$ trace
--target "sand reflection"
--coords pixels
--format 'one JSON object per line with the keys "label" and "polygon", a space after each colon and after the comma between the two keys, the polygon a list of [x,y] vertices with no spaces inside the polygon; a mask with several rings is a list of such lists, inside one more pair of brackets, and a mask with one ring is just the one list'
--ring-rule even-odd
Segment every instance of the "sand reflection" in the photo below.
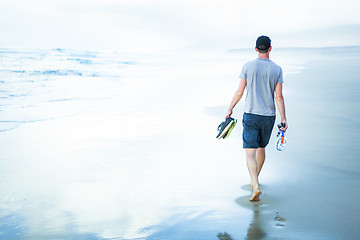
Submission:
{"label": "sand reflection", "polygon": [[278,234],[278,230],[284,229],[286,219],[280,216],[280,213],[276,209],[277,206],[276,203],[278,201],[274,195],[271,195],[266,192],[267,188],[266,186],[262,185],[262,189],[264,189],[265,194],[262,194],[259,202],[251,202],[249,201],[251,190],[247,184],[241,188],[244,190],[248,190],[249,194],[245,196],[240,197],[235,200],[236,203],[242,207],[251,210],[253,213],[252,219],[248,227],[247,231],[247,235],[245,239],[252,240],[268,239],[274,235]]}
{"label": "sand reflection", "polygon": [[251,209],[253,212],[253,216],[248,228],[247,233],[247,237],[244,239],[253,240],[263,239],[266,235],[264,228],[265,222],[264,224],[265,219],[262,215],[264,205],[263,205],[261,201],[257,202],[250,202],[248,196],[244,196],[246,197],[241,197],[237,199],[236,200],[237,203],[243,207]]}
{"label": "sand reflection", "polygon": [[251,240],[256,239],[263,239],[265,236],[266,235],[262,228],[261,223],[260,212],[259,207],[257,203],[254,203],[254,209],[252,222],[250,223],[247,234],[247,238],[245,238]]}
{"label": "sand reflection", "polygon": [[[247,195],[236,199],[236,203],[245,208],[249,209],[253,211],[253,216],[248,228],[247,233],[247,235],[245,239],[252,240],[264,239],[266,236],[265,228],[266,222],[268,218],[267,214],[268,210],[266,209],[269,202],[269,198],[265,195],[265,197],[263,194],[261,200],[258,202],[250,202],[249,200],[250,194],[248,197]],[[242,189],[251,191],[251,190],[248,185],[244,185]]]}

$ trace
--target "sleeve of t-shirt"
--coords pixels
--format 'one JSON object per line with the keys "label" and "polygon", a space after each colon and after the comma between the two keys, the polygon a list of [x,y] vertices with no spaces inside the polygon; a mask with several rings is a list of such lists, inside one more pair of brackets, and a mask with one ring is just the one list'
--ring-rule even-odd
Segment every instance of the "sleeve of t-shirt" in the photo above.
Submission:
{"label": "sleeve of t-shirt", "polygon": [[242,70],[239,77],[241,79],[246,79],[247,75],[246,77],[246,64],[244,64],[242,68]]}
{"label": "sleeve of t-shirt", "polygon": [[279,77],[277,83],[283,83],[283,72],[281,67],[280,66]]}

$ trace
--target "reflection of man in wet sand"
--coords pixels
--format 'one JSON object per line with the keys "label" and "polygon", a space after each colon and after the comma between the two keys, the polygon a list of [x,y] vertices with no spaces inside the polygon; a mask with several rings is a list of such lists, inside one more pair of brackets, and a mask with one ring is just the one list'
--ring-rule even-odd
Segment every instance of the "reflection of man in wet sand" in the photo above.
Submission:
{"label": "reflection of man in wet sand", "polygon": [[261,36],[257,39],[255,49],[258,53],[258,58],[248,62],[244,65],[240,77],[241,79],[240,84],[232,100],[226,117],[231,117],[234,106],[240,101],[246,87],[247,92],[243,118],[243,146],[246,150],[246,154],[247,164],[251,180],[251,187],[254,191],[249,201],[258,201],[261,191],[259,186],[258,177],[265,160],[265,148],[268,144],[275,121],[276,111],[274,97],[281,116],[281,122],[286,126],[280,129],[285,131],[288,127],[285,112],[285,106],[282,91],[283,76],[281,68],[269,59],[269,54],[272,49],[271,44],[271,40],[266,36]]}

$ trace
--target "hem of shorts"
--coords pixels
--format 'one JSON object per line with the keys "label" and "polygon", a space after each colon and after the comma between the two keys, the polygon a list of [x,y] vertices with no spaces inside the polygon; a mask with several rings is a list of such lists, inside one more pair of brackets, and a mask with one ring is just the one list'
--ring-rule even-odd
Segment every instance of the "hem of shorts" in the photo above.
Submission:
{"label": "hem of shorts", "polygon": [[267,146],[262,147],[264,146],[260,146],[252,147],[253,146],[249,147],[243,146],[243,149],[252,149],[265,148],[268,146],[266,145]]}
{"label": "hem of shorts", "polygon": [[244,146],[242,147],[245,149],[256,149],[260,148],[260,146],[254,147],[250,146],[252,147],[246,146],[248,147]]}

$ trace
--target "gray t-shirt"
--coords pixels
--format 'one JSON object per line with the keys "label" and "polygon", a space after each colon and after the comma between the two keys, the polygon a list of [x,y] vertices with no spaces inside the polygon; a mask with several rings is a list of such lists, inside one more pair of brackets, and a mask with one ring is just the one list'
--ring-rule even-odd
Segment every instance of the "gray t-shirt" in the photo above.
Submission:
{"label": "gray t-shirt", "polygon": [[246,80],[246,86],[247,94],[246,96],[244,112],[254,114],[266,116],[276,116],[276,111],[274,99],[274,93],[277,83],[283,83],[283,75],[281,67],[276,64],[268,59],[264,59],[258,58],[248,62],[243,66],[240,78]]}

